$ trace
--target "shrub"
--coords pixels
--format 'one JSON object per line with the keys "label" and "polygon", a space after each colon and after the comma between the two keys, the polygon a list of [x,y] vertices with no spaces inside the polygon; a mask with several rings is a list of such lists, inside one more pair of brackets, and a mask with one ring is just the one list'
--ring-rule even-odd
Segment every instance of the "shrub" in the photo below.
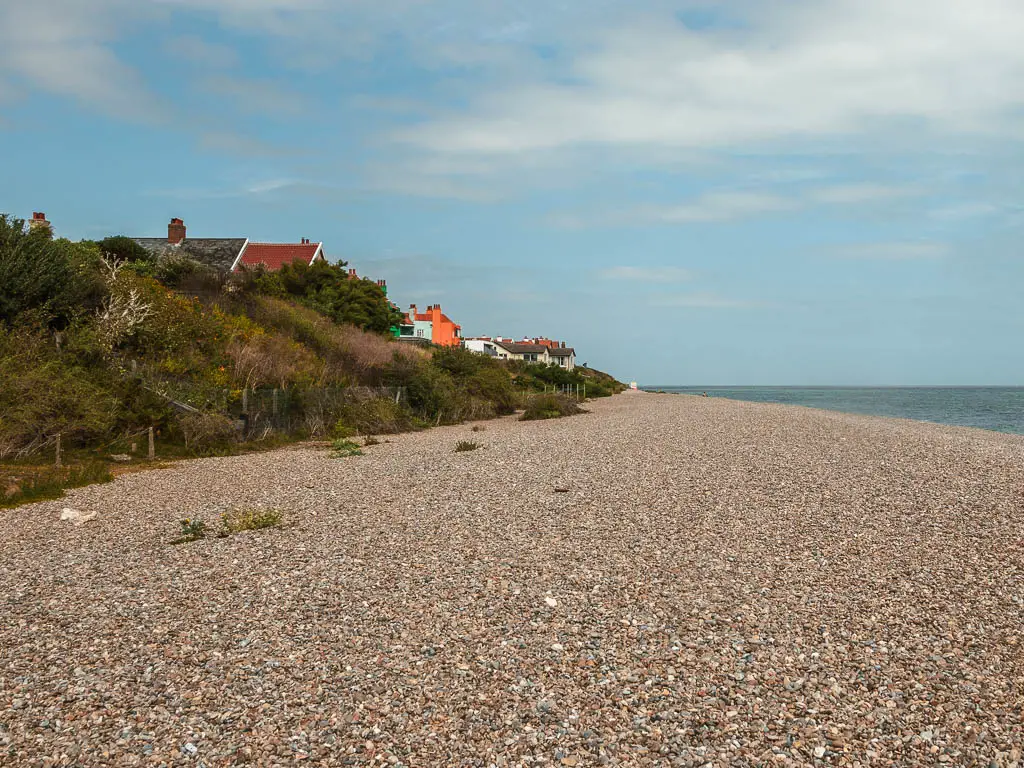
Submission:
{"label": "shrub", "polygon": [[201,520],[187,518],[180,521],[180,530],[181,536],[171,543],[177,544],[195,541],[204,538],[206,535],[207,527],[205,522]]}
{"label": "shrub", "polygon": [[478,432],[485,431],[486,427],[482,425],[477,424],[472,427],[472,431],[474,432]]}
{"label": "shrub", "polygon": [[97,244],[102,253],[115,261],[131,263],[139,262],[146,263],[153,263],[156,259],[154,253],[140,245],[130,237],[119,235],[105,238]]}
{"label": "shrub", "polygon": [[341,458],[353,456],[359,456],[363,455],[362,451],[359,445],[351,440],[343,439],[339,439],[332,442],[332,456],[335,458]]}
{"label": "shrub", "polygon": [[457,443],[455,447],[455,452],[466,452],[480,449],[481,445],[475,442],[462,440]]}
{"label": "shrub", "polygon": [[539,420],[557,418],[583,413],[576,400],[557,394],[542,394],[530,397],[521,420]]}
{"label": "shrub", "polygon": [[363,442],[364,447],[368,447],[375,446],[381,444],[381,441],[372,436],[365,437],[364,444]]}
{"label": "shrub", "polygon": [[220,413],[206,412],[186,413],[179,418],[178,423],[185,441],[185,447],[194,453],[204,453],[223,449],[237,442],[238,434],[234,421]]}
{"label": "shrub", "polygon": [[514,413],[519,403],[519,397],[513,388],[511,376],[505,368],[498,366],[494,366],[481,369],[473,373],[466,382],[466,388],[468,393],[492,404],[494,411],[497,415],[505,415]]}
{"label": "shrub", "polygon": [[255,509],[234,509],[223,513],[221,519],[224,532],[230,534],[248,530],[256,530],[281,526],[282,514],[278,509],[269,509],[257,508]]}
{"label": "shrub", "polygon": [[411,416],[406,408],[387,397],[376,397],[347,403],[339,409],[339,424],[344,425],[363,435],[392,434],[407,431],[412,427]]}

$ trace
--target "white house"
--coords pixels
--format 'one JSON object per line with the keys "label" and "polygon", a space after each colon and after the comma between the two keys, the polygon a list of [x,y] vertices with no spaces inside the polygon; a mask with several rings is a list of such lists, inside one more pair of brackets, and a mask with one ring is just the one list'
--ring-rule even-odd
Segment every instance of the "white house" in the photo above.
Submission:
{"label": "white house", "polygon": [[464,339],[463,344],[467,350],[494,357],[499,357],[498,346],[492,340],[484,338],[473,338],[471,339]]}
{"label": "white house", "polygon": [[548,350],[550,362],[558,365],[566,370],[571,371],[576,367],[575,354],[574,348],[563,347],[553,348]]}

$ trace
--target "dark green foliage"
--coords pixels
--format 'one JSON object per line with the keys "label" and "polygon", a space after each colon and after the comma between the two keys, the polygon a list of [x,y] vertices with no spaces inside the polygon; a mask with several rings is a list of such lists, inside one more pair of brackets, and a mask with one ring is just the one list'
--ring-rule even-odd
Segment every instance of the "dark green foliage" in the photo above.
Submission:
{"label": "dark green foliage", "polygon": [[50,228],[27,229],[23,221],[0,214],[0,323],[14,324],[22,315],[30,314],[40,322],[55,328],[65,328],[76,317],[97,307],[105,294],[98,268],[99,251],[87,243],[75,244],[65,240],[53,240]]}
{"label": "dark green foliage", "polygon": [[457,443],[455,447],[455,452],[467,452],[479,449],[481,444],[475,442],[462,440]]}
{"label": "dark green foliage", "polygon": [[99,250],[106,256],[118,262],[134,263],[138,262],[145,263],[154,263],[156,259],[154,254],[129,237],[119,235],[105,238],[97,243]]}
{"label": "dark green foliage", "polygon": [[540,394],[529,397],[524,414],[520,417],[522,421],[551,419],[574,415],[585,412],[578,404],[575,399],[556,394]]}
{"label": "dark green foliage", "polygon": [[171,542],[173,544],[178,544],[196,541],[206,537],[207,525],[203,520],[187,518],[180,521],[180,529],[181,537]]}
{"label": "dark green foliage", "polygon": [[69,330],[71,350],[59,352],[52,334],[38,327],[22,325],[8,330],[0,326],[0,425],[0,457],[44,444],[60,432],[66,445],[85,444],[111,432],[116,427],[119,407],[115,376],[106,369],[93,367],[90,363],[97,353],[90,343],[87,334]]}
{"label": "dark green foliage", "polygon": [[519,361],[511,361],[508,366],[514,374],[517,386],[528,391],[542,391],[546,388],[570,387],[574,393],[578,385],[581,397],[585,393],[587,398],[605,397],[624,391],[625,385],[608,375],[590,368],[578,367],[571,372],[554,364],[547,365],[526,363]]}
{"label": "dark green foliage", "polygon": [[362,329],[384,334],[400,321],[401,313],[392,307],[380,286],[367,279],[350,279],[343,262],[336,264],[319,261],[310,266],[300,262],[284,266],[279,272],[271,273],[259,269],[241,277],[241,283],[245,290],[272,297],[293,297],[331,318],[336,323],[353,325]]}
{"label": "dark green foliage", "polygon": [[335,458],[342,458],[354,456],[359,456],[363,455],[361,448],[357,443],[347,439],[338,439],[332,442],[332,456]]}

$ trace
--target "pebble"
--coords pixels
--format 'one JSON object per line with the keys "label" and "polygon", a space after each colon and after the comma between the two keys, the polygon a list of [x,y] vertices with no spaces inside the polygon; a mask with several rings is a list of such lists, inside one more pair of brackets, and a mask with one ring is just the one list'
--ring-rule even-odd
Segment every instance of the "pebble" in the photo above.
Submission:
{"label": "pebble", "polygon": [[[400,435],[342,463],[321,446],[306,445],[260,454],[189,461],[69,492],[65,499],[0,512],[0,765],[171,765],[204,764],[614,766],[847,765],[1013,765],[1024,742],[1020,621],[1024,606],[1024,438],[950,427],[709,398],[630,393],[588,404],[589,415],[546,422],[493,421],[483,434],[464,426]],[[215,526],[224,508],[261,505],[284,513],[284,527],[172,545],[186,516]],[[98,512],[89,525],[70,526],[58,519],[63,506]],[[449,447],[460,439],[484,440],[487,450],[454,455]]]}

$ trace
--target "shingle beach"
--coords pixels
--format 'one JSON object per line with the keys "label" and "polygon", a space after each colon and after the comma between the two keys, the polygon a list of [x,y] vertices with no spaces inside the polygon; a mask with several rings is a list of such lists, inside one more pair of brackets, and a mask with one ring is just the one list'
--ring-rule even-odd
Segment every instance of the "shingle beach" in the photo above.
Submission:
{"label": "shingle beach", "polygon": [[[588,405],[589,414],[550,422],[495,421],[476,434],[467,425],[393,437],[353,458],[333,458],[323,446],[181,463],[68,493],[66,499],[0,512],[0,765],[318,765],[469,766],[1024,765],[1024,437],[714,398],[629,393]],[[225,507],[258,505],[280,509],[286,527],[173,545],[182,517],[216,519]],[[59,520],[64,506],[98,514],[80,527]],[[455,454],[458,440],[476,440],[482,449]]]}

